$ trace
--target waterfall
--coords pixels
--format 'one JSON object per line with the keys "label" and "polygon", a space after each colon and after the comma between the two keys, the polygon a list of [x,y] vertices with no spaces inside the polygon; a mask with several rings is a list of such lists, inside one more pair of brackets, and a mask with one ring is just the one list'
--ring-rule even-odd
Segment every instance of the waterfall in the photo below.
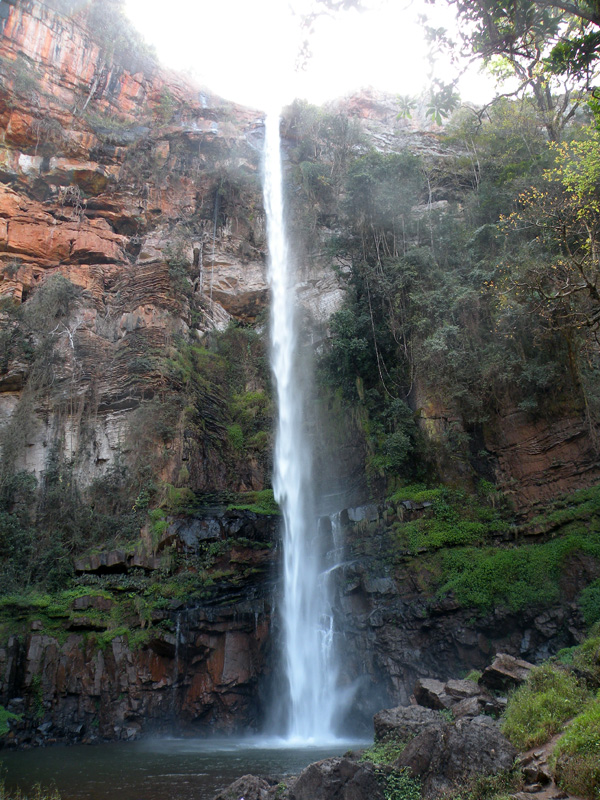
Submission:
{"label": "waterfall", "polygon": [[275,444],[273,485],[275,497],[282,509],[284,528],[284,584],[282,608],[284,663],[289,686],[287,739],[300,742],[325,742],[335,740],[334,724],[339,708],[333,615],[329,589],[330,577],[326,573],[314,506],[314,492],[310,449],[305,435],[306,377],[302,373],[298,351],[298,317],[295,306],[294,280],[285,228],[279,125],[279,113],[268,113],[265,123],[264,188],[269,254],[269,279],[271,291],[271,365],[276,385],[278,405],[278,419]]}

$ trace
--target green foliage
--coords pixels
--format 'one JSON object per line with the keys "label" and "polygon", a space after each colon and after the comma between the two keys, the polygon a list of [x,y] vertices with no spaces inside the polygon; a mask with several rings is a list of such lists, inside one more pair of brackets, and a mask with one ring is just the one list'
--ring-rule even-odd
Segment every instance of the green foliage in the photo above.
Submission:
{"label": "green foliage", "polygon": [[399,489],[387,499],[389,503],[398,504],[405,500],[409,500],[417,504],[430,503],[438,500],[443,491],[443,487],[429,488],[422,484],[412,484]]}
{"label": "green foliage", "polygon": [[428,550],[478,544],[482,544],[493,535],[508,530],[509,526],[499,512],[488,506],[482,505],[475,496],[445,487],[427,490],[418,486],[411,486],[397,491],[391,498],[401,509],[401,501],[418,497],[413,502],[430,504],[421,518],[408,522],[398,522],[394,524],[394,540],[396,547],[411,553]]}
{"label": "green foliage", "polygon": [[227,427],[227,434],[230,445],[235,451],[240,452],[244,450],[244,434],[242,428],[237,422]]}
{"label": "green foliage", "polygon": [[587,698],[586,691],[579,685],[575,676],[567,671],[546,664],[533,670],[528,680],[511,695],[502,722],[502,731],[517,748],[524,750],[544,743],[561,730],[564,723],[582,709]]}
{"label": "green foliage", "polygon": [[244,510],[259,514],[264,514],[268,515],[275,514],[280,514],[280,509],[274,498],[273,491],[270,489],[260,491],[243,493],[238,496],[238,502],[229,505],[227,510]]}
{"label": "green foliage", "polygon": [[567,662],[580,672],[586,681],[590,686],[600,687],[600,629],[597,623],[591,631],[592,635],[585,640],[581,645],[570,649],[567,655]]}
{"label": "green foliage", "polygon": [[0,800],[62,800],[59,792],[55,789],[48,789],[43,787],[39,784],[34,785],[26,794],[19,789],[8,789],[3,781],[0,781]]}
{"label": "green foliage", "polygon": [[439,595],[451,593],[461,605],[489,611],[496,605],[503,604],[515,611],[529,606],[549,605],[558,598],[560,573],[569,556],[578,552],[588,553],[600,559],[600,534],[583,532],[575,532],[542,544],[524,545],[508,548],[459,548],[440,553],[439,561],[443,577]]}
{"label": "green foliage", "polygon": [[449,800],[509,800],[515,791],[522,787],[522,779],[518,769],[493,775],[486,775],[475,777],[467,782],[462,784],[445,797]]}
{"label": "green foliage", "polygon": [[[4,706],[0,705],[0,738],[4,736],[8,733],[10,729],[9,724],[10,720],[20,720],[22,715],[17,715],[11,712],[4,708]],[[1,796],[1,788],[0,790],[0,798]]]}
{"label": "green foliage", "polygon": [[600,783],[600,697],[588,704],[584,710],[568,726],[555,747],[552,759],[555,769],[555,775],[558,785],[564,790],[592,800],[597,800]]}
{"label": "green foliage", "polygon": [[586,624],[590,626],[600,621],[600,579],[597,579],[583,589],[578,598],[578,603],[582,611]]}
{"label": "green foliage", "polygon": [[377,772],[378,779],[382,785],[385,800],[421,800],[421,783],[419,779],[413,778],[410,768],[400,768],[390,772],[381,770]]}
{"label": "green foliage", "polygon": [[390,736],[378,741],[368,748],[364,750],[360,757],[360,761],[386,765],[392,764],[400,755],[407,745],[408,741],[399,739],[393,736]]}
{"label": "green foliage", "polygon": [[[516,532],[500,507],[481,505],[476,497],[466,497],[457,491],[438,490],[432,497],[433,506],[418,520],[405,524],[395,521],[391,538],[396,549],[400,546],[406,552],[444,548],[430,556],[422,556],[419,564],[427,570],[440,597],[450,593],[460,605],[488,612],[499,604],[515,611],[530,606],[544,606],[556,601],[559,595],[559,581],[572,556],[582,553],[600,561],[600,527],[597,523],[597,509],[600,492],[597,485],[565,497],[555,502],[546,515],[537,517],[527,524],[539,530],[553,531],[554,538],[534,544],[506,543],[506,533]],[[586,608],[593,616],[595,605],[595,582],[581,596]],[[451,546],[467,536],[479,537],[480,546]],[[504,543],[492,546],[486,543],[500,533]],[[404,492],[400,489],[393,497],[399,501]]]}
{"label": "green foliage", "polygon": [[168,483],[163,483],[160,490],[163,496],[163,498],[160,504],[161,508],[170,513],[176,513],[194,506],[197,502],[195,494],[189,488],[183,487],[178,488]]}

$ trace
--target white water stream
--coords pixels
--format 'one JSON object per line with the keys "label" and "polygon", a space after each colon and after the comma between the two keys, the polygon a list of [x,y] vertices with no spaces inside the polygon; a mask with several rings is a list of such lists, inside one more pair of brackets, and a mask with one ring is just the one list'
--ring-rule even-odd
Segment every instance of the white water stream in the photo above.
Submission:
{"label": "white water stream", "polygon": [[306,405],[305,388],[309,382],[300,367],[298,349],[298,319],[295,300],[294,277],[285,226],[279,124],[279,113],[269,113],[266,118],[265,145],[264,190],[269,251],[269,278],[271,290],[271,365],[276,384],[278,404],[278,420],[275,445],[273,482],[275,497],[282,509],[284,524],[284,592],[282,614],[284,634],[284,658],[289,687],[288,725],[286,739],[303,743],[330,742],[335,740],[335,719],[340,710],[340,693],[337,688],[338,671],[329,583],[331,570],[325,569],[323,548],[319,539],[314,503],[314,489],[311,454],[307,440],[304,413]]}

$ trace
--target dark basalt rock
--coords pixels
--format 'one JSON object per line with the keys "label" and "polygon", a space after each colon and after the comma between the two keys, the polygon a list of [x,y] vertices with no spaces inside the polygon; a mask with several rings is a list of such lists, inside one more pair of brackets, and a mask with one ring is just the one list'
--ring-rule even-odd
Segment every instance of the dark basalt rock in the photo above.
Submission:
{"label": "dark basalt rock", "polygon": [[490,689],[503,691],[509,688],[513,688],[521,684],[526,680],[534,666],[529,662],[514,657],[505,653],[500,653],[496,655],[493,663],[485,669],[479,681],[480,684]]}
{"label": "dark basalt rock", "polygon": [[274,797],[275,791],[272,783],[265,779],[254,775],[245,775],[238,779],[229,786],[225,788],[214,797],[214,800],[270,800]]}
{"label": "dark basalt rock", "polygon": [[485,716],[479,716],[472,719],[459,720],[454,725],[444,721],[430,725],[411,741],[394,764],[394,768],[409,767],[414,776],[421,779],[424,797],[434,798],[451,789],[454,783],[482,775],[493,775],[511,768],[517,754],[516,750],[500,732],[497,723]]}
{"label": "dark basalt rock", "polygon": [[289,800],[363,800],[367,798],[371,800],[384,800],[383,789],[377,779],[373,765],[366,763],[357,763],[344,758],[330,758],[309,765],[300,775],[289,792]]}
{"label": "dark basalt rock", "polygon": [[401,706],[391,709],[385,709],[378,713],[374,717],[375,740],[379,741],[391,736],[404,740],[410,739],[422,732],[423,728],[440,725],[444,721],[444,717],[437,711],[419,706]]}

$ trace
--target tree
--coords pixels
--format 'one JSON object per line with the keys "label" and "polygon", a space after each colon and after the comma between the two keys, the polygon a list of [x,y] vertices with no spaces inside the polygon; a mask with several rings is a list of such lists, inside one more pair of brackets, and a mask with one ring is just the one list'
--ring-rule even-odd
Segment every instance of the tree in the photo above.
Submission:
{"label": "tree", "polygon": [[556,160],[554,168],[545,172],[546,184],[540,188],[531,188],[522,193],[519,199],[519,209],[511,215],[509,222],[511,229],[527,230],[529,239],[534,243],[534,248],[529,248],[531,255],[513,270],[515,283],[536,299],[550,326],[562,329],[588,329],[597,340],[600,329],[600,133],[592,129],[584,140],[554,145]]}
{"label": "tree", "polygon": [[[528,91],[532,93],[543,124],[551,141],[559,141],[566,125],[572,119],[581,103],[589,99],[596,73],[596,64],[600,48],[600,6],[598,2],[547,0],[535,3],[528,0],[445,0],[456,9],[462,43],[462,55],[468,58],[481,58],[495,71],[499,78],[515,77],[518,82],[517,88],[508,93],[515,95]],[[430,29],[438,37],[438,29]]]}

